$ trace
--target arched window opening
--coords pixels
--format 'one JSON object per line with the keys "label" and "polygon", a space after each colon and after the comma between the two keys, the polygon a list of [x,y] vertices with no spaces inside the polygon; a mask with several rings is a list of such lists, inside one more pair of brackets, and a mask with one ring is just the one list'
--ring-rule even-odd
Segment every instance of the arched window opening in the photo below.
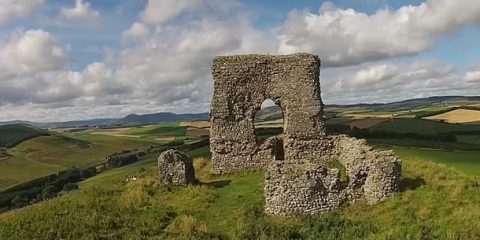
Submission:
{"label": "arched window opening", "polygon": [[255,119],[255,132],[257,143],[261,144],[268,138],[274,136],[280,135],[283,133],[284,119],[282,108],[274,103],[271,99],[266,99],[262,104],[260,110],[256,112]]}

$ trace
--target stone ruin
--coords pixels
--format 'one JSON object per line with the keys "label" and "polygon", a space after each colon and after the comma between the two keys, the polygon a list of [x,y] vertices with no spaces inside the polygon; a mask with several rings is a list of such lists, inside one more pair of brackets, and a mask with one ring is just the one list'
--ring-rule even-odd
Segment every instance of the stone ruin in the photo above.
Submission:
{"label": "stone ruin", "polygon": [[[216,57],[213,61],[212,73],[214,80],[214,91],[210,114],[211,128],[210,144],[212,155],[212,173],[219,174],[252,170],[266,170],[265,185],[266,213],[280,215],[311,214],[333,210],[345,203],[352,203],[363,200],[371,204],[384,200],[398,191],[401,171],[401,162],[389,151],[377,151],[368,146],[365,141],[342,135],[327,136],[323,116],[323,105],[320,94],[319,72],[320,62],[319,57],[309,54],[295,54],[281,56],[259,55],[229,56]],[[254,121],[256,113],[266,99],[272,99],[283,111],[284,118],[283,135],[271,137],[261,144],[256,141]]]}
{"label": "stone ruin", "polygon": [[195,182],[195,172],[193,164],[193,160],[181,151],[170,149],[172,150],[167,150],[161,153],[158,160],[160,183],[167,186],[174,185],[184,186]]}

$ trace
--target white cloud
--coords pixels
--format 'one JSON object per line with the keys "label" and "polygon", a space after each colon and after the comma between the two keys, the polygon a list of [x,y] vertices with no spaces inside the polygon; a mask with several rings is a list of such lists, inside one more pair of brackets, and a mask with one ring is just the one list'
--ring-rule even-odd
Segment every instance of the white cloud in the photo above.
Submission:
{"label": "white cloud", "polygon": [[75,20],[92,21],[90,22],[98,21],[100,18],[100,13],[97,11],[90,8],[90,3],[86,2],[83,1],[85,0],[75,0],[75,6],[71,8],[62,8],[60,14],[62,18],[69,20]]}
{"label": "white cloud", "polygon": [[35,9],[44,4],[45,0],[0,0],[0,25],[4,24],[13,19],[17,18],[21,18],[28,17]]}
{"label": "white cloud", "polygon": [[64,51],[52,35],[41,29],[37,30],[29,30],[25,32],[20,30],[15,31],[7,42],[2,45],[0,41],[0,81],[4,78],[14,76],[24,76],[29,74],[33,74],[44,71],[58,70],[63,68],[66,63],[66,57]]}
{"label": "white cloud", "polygon": [[348,103],[371,102],[388,102],[413,98],[427,97],[437,95],[471,95],[478,94],[477,86],[473,86],[463,79],[460,73],[451,65],[445,65],[438,62],[416,62],[409,64],[397,64],[393,63],[373,64],[365,64],[357,66],[342,68],[331,68],[323,71],[321,79],[322,91],[323,98],[326,103],[339,103],[344,104]]}
{"label": "white cloud", "polygon": [[140,22],[135,22],[130,28],[122,33],[122,42],[125,43],[132,41],[145,39],[150,33],[151,31],[149,27],[144,24]]}
{"label": "white cloud", "polygon": [[239,2],[234,0],[149,0],[144,10],[140,14],[140,20],[145,23],[152,25],[163,24],[168,22],[186,13],[189,14],[198,14],[194,17],[200,18],[209,17],[215,17],[226,16],[231,13],[235,16],[238,15],[238,11]]}
{"label": "white cloud", "polygon": [[[229,54],[266,53],[273,51],[276,47],[271,45],[272,39],[266,34],[254,28],[248,17],[242,13],[219,17],[212,12],[220,12],[224,10],[209,9],[213,14],[196,13],[192,16],[185,16],[188,20],[174,25],[150,26],[151,32],[138,38],[129,38],[133,43],[116,52],[108,51],[104,63],[99,62],[91,64],[82,71],[51,71],[22,79],[16,78],[9,81],[8,89],[17,92],[23,92],[22,96],[14,95],[4,95],[0,89],[0,105],[13,107],[20,105],[25,106],[29,104],[39,109],[37,118],[45,119],[45,112],[51,112],[51,120],[59,116],[55,112],[74,108],[83,112],[83,118],[88,116],[97,117],[109,113],[113,115],[159,111],[192,112],[207,112],[213,88],[210,67],[213,56]],[[131,27],[125,34],[134,32]],[[20,86],[14,85],[21,82],[26,83]],[[118,110],[112,113],[108,108]],[[68,114],[69,118],[75,115]],[[84,108],[89,105],[91,109]],[[100,109],[104,112],[96,111]]]}
{"label": "white cloud", "polygon": [[480,70],[473,70],[471,71],[467,71],[464,75],[463,79],[468,82],[475,82],[480,81]]}
{"label": "white cloud", "polygon": [[159,24],[165,22],[174,18],[179,15],[184,11],[197,7],[202,2],[198,0],[149,0],[145,9],[140,15],[141,20],[146,23],[154,25],[155,24]]}
{"label": "white cloud", "polygon": [[317,15],[306,10],[302,11],[295,10],[291,12],[287,20],[276,32],[280,45],[278,49],[280,53],[289,53],[303,51],[319,54],[325,66],[344,66],[360,64],[366,62],[417,54],[433,47],[434,42],[437,37],[451,33],[465,26],[480,24],[480,1],[474,0],[428,0],[417,6],[404,6],[397,10],[382,9],[371,15],[351,9],[340,9],[328,2],[323,4]]}

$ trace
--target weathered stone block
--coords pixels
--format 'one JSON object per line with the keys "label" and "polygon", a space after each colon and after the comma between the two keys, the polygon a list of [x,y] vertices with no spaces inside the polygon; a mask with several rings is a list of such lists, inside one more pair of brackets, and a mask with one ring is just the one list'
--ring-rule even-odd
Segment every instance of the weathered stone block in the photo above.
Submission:
{"label": "weathered stone block", "polygon": [[161,153],[158,160],[160,183],[164,185],[185,185],[190,184],[195,182],[195,172],[192,159],[182,152],[180,151],[171,149]]}

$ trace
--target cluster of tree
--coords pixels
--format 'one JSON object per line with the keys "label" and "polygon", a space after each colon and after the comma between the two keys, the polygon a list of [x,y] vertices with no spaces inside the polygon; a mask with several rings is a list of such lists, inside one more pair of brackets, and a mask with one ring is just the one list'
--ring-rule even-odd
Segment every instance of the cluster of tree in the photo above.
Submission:
{"label": "cluster of tree", "polygon": [[34,127],[22,124],[16,124],[14,125],[8,125],[0,126],[0,147],[4,147],[9,148],[13,147],[22,142],[39,136],[48,135],[48,132]]}
{"label": "cluster of tree", "polygon": [[411,132],[403,132],[405,133],[384,130],[378,129],[362,129],[355,127],[351,128],[349,125],[341,124],[332,124],[327,126],[327,133],[332,134],[346,134],[350,136],[358,138],[373,139],[406,139],[425,140],[447,142],[453,143],[457,141],[456,133],[451,132],[447,133],[428,134],[424,134]]}
{"label": "cluster of tree", "polygon": [[44,177],[25,182],[7,189],[0,193],[0,208],[6,209],[22,207],[31,204],[44,200],[49,199],[70,191],[78,189],[77,183],[82,180],[95,175],[96,173],[95,168],[89,168],[81,170],[74,167],[69,168],[69,169]]}
{"label": "cluster of tree", "polygon": [[128,154],[124,154],[111,156],[107,158],[107,166],[110,170],[112,168],[116,168],[120,167],[134,163],[138,161],[138,157],[136,153],[130,153]]}
{"label": "cluster of tree", "polygon": [[452,133],[425,134],[416,133],[412,132],[407,132],[403,133],[383,130],[377,130],[365,129],[353,128],[349,134],[351,136],[358,138],[363,138],[370,139],[368,138],[381,139],[404,139],[427,140],[434,141],[449,142],[453,143],[457,141],[456,135]]}

